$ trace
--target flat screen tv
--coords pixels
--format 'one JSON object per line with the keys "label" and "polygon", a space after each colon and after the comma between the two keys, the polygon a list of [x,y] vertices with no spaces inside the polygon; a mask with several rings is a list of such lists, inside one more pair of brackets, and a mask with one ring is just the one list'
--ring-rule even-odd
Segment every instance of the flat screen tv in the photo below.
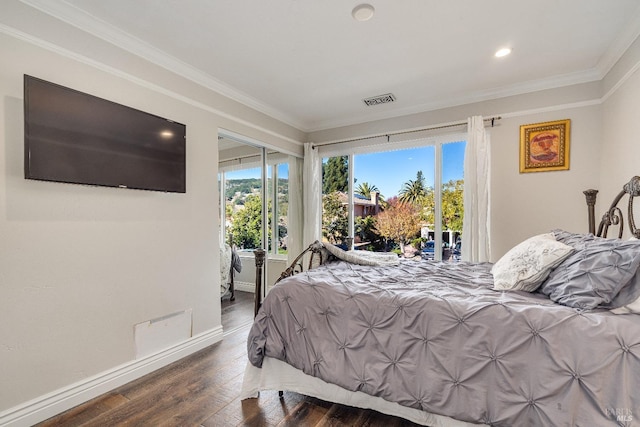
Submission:
{"label": "flat screen tv", "polygon": [[182,193],[186,193],[186,126],[154,115],[30,76],[24,75],[25,157],[25,178],[39,180]]}

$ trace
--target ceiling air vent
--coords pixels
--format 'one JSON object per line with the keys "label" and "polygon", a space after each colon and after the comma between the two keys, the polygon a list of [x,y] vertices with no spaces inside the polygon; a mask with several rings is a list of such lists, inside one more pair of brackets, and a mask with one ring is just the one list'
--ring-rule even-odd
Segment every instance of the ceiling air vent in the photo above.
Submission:
{"label": "ceiling air vent", "polygon": [[363,100],[364,103],[368,106],[373,106],[387,103],[394,102],[396,99],[394,95],[390,93],[382,95],[380,95],[364,99]]}

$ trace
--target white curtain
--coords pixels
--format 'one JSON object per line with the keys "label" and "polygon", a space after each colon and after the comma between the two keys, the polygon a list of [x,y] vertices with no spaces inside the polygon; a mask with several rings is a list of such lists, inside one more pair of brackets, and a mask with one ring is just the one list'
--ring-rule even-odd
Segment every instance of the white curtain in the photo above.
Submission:
{"label": "white curtain", "polygon": [[289,156],[289,199],[288,218],[287,241],[288,263],[289,265],[297,255],[302,252],[304,243],[303,238],[304,227],[303,210],[303,159],[295,156]]}
{"label": "white curtain", "polygon": [[468,118],[468,137],[465,151],[464,168],[464,212],[462,238],[462,257],[463,261],[478,262],[490,261],[491,256],[490,237],[490,139],[488,134],[485,130],[483,118],[479,115]]}
{"label": "white curtain", "polygon": [[303,233],[303,249],[316,240],[321,240],[321,199],[322,195],[321,186],[322,177],[321,170],[321,160],[318,154],[318,150],[310,143],[305,143],[304,150],[303,190],[304,211],[303,216],[304,220]]}

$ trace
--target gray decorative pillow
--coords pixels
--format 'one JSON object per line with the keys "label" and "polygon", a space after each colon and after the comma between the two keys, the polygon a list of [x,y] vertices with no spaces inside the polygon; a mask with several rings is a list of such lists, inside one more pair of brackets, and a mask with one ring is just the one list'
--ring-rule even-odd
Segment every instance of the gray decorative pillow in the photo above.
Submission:
{"label": "gray decorative pillow", "polygon": [[611,304],[622,288],[629,283],[636,273],[640,264],[640,242],[601,238],[590,235],[581,235],[554,230],[554,234],[559,241],[563,241],[573,247],[576,251],[568,257],[550,273],[548,279],[540,286],[540,291],[554,301],[575,308],[590,309]]}
{"label": "gray decorative pillow", "polygon": [[612,313],[617,314],[640,314],[640,297],[628,304],[621,307],[615,308],[611,310]]}
{"label": "gray decorative pillow", "polygon": [[[640,296],[640,271],[637,271],[627,284],[623,286],[619,292],[610,303],[599,304],[599,308],[613,309],[623,307],[636,302]],[[603,239],[590,234],[581,234],[573,233],[558,229],[554,229],[553,232],[557,240],[569,245],[580,250],[584,249],[585,245],[597,239]],[[639,240],[632,237],[628,241],[634,241],[639,244]]]}
{"label": "gray decorative pillow", "polygon": [[[618,311],[626,313],[631,312],[640,313],[640,266],[639,269],[629,282],[628,284],[623,287],[611,303],[606,305],[602,305],[603,308],[613,309],[612,312],[619,314]],[[634,237],[630,237],[628,241],[639,241]]]}
{"label": "gray decorative pillow", "polygon": [[529,238],[514,247],[510,250],[494,264],[491,271],[494,277],[494,290],[517,290],[531,292],[537,289],[546,278],[551,270],[573,252],[573,247],[557,241],[552,233],[548,233]]}
{"label": "gray decorative pillow", "polygon": [[635,302],[640,298],[640,271],[636,271],[636,273],[630,280],[626,285],[624,285],[620,291],[610,303],[601,304],[600,308],[614,309],[626,306]]}
{"label": "gray decorative pillow", "polygon": [[584,248],[584,245],[596,239],[596,236],[590,233],[588,234],[583,234],[573,233],[558,229],[551,230],[554,235],[556,240],[563,243],[576,248]]}

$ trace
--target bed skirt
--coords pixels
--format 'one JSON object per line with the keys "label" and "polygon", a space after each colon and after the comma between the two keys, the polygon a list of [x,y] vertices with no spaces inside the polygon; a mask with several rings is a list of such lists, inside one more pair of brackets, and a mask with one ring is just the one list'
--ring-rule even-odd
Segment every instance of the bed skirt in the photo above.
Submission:
{"label": "bed skirt", "polygon": [[482,426],[482,424],[473,424],[456,420],[452,418],[402,406],[396,403],[392,402],[360,392],[351,392],[336,385],[327,383],[318,378],[312,377],[293,367],[277,359],[265,357],[262,368],[257,368],[247,362],[240,396],[242,400],[250,398],[257,398],[260,391],[267,390],[283,390],[296,392],[308,396],[331,402],[364,409],[372,409],[385,414],[400,417],[418,424],[433,427],[457,427]]}

